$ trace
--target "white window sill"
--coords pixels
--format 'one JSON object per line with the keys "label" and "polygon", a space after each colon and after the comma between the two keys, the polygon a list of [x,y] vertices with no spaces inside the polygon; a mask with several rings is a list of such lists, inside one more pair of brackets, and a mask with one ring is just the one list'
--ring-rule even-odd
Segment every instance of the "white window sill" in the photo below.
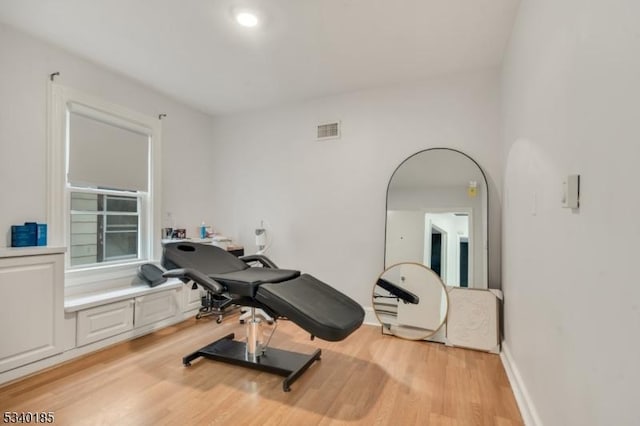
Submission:
{"label": "white window sill", "polygon": [[166,282],[155,287],[151,287],[144,285],[137,285],[121,288],[110,289],[89,294],[84,294],[65,297],[64,308],[66,313],[70,313],[85,309],[118,301],[130,299],[136,297],[168,290],[176,288],[180,288],[183,284],[179,279],[171,278]]}
{"label": "white window sill", "polygon": [[65,294],[68,296],[77,296],[88,294],[97,293],[144,284],[137,276],[137,270],[140,265],[150,262],[146,260],[141,260],[128,263],[108,265],[101,265],[87,268],[69,269],[65,272]]}

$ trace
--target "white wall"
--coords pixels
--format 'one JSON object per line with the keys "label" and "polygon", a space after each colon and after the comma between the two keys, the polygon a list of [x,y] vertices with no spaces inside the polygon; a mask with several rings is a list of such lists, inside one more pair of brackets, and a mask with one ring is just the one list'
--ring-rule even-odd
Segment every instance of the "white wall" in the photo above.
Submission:
{"label": "white wall", "polygon": [[[263,218],[268,221],[275,237],[273,247],[268,254],[282,266],[299,268],[313,274],[353,297],[365,306],[371,306],[371,293],[375,279],[383,269],[386,189],[388,181],[396,167],[409,155],[429,147],[452,147],[463,151],[475,159],[487,172],[492,193],[500,184],[501,166],[499,157],[500,137],[498,76],[495,69],[481,72],[451,76],[399,88],[372,90],[331,97],[267,110],[219,118],[214,121],[215,148],[212,166],[215,176],[212,186],[212,198],[217,205],[213,225],[218,229],[240,240],[249,251],[255,250],[253,231]],[[337,119],[343,121],[341,140],[318,142],[314,140],[316,124]],[[499,209],[492,210],[493,233],[492,248],[496,254],[499,250]],[[499,263],[494,255],[492,273],[493,284],[497,285],[499,278]]]}
{"label": "white wall", "polygon": [[[547,425],[640,425],[637,397],[640,380],[640,280],[637,273],[640,233],[638,187],[635,175],[640,157],[640,3],[636,0],[539,0],[522,2],[504,66],[505,162],[503,226],[503,287],[505,299],[505,348],[522,380],[524,394],[529,396],[531,418]],[[560,207],[562,177],[571,173],[581,173],[581,208],[575,212]]]}
{"label": "white wall", "polygon": [[212,204],[208,195],[210,179],[211,117],[178,103],[147,88],[142,84],[109,71],[98,65],[90,63],[6,26],[0,24],[0,62],[2,71],[0,84],[0,247],[10,245],[10,226],[28,221],[46,222],[46,166],[47,80],[50,73],[61,72],[57,82],[100,96],[104,99],[152,116],[165,113],[169,116],[162,122],[163,140],[163,210],[172,212],[177,224],[194,230],[209,213]]}

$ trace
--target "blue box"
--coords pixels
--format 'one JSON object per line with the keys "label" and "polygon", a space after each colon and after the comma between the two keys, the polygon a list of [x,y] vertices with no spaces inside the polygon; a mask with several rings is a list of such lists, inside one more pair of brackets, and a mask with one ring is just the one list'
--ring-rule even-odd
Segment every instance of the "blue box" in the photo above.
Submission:
{"label": "blue box", "polygon": [[47,244],[47,224],[37,224],[37,246],[46,246]]}
{"label": "blue box", "polygon": [[34,222],[27,222],[23,225],[15,225],[11,227],[11,247],[18,247],[41,246],[46,246],[47,242],[47,224],[38,224]]}
{"label": "blue box", "polygon": [[15,225],[11,227],[11,247],[18,247],[37,246],[37,226],[26,225]]}

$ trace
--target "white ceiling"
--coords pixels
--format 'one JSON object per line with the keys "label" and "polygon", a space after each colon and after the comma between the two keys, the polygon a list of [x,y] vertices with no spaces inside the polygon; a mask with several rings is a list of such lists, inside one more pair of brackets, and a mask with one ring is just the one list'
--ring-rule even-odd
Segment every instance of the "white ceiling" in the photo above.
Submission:
{"label": "white ceiling", "polygon": [[[0,0],[0,21],[49,41],[79,55],[136,79],[155,89],[211,114],[224,114],[362,89],[422,80],[434,75],[499,65],[509,36],[519,0],[101,0]],[[233,21],[232,10],[242,6],[255,8],[264,19],[259,27],[251,29],[242,28]]]}

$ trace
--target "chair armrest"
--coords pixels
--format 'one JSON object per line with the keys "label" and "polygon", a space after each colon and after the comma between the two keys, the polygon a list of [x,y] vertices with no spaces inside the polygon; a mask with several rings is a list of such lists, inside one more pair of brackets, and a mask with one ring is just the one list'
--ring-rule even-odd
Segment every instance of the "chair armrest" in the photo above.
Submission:
{"label": "chair armrest", "polygon": [[413,293],[401,287],[396,285],[385,279],[379,278],[376,284],[404,302],[406,304],[410,303],[413,304],[419,304],[419,297]]}
{"label": "chair armrest", "polygon": [[164,273],[163,276],[167,278],[186,278],[191,280],[207,289],[213,293],[218,294],[222,294],[225,290],[224,286],[202,273],[198,271],[191,269],[173,269]]}
{"label": "chair armrest", "polygon": [[272,261],[264,255],[255,254],[253,255],[249,255],[240,257],[240,260],[244,261],[246,263],[253,262],[255,261],[260,263],[265,267],[276,269],[278,269],[277,265]]}

